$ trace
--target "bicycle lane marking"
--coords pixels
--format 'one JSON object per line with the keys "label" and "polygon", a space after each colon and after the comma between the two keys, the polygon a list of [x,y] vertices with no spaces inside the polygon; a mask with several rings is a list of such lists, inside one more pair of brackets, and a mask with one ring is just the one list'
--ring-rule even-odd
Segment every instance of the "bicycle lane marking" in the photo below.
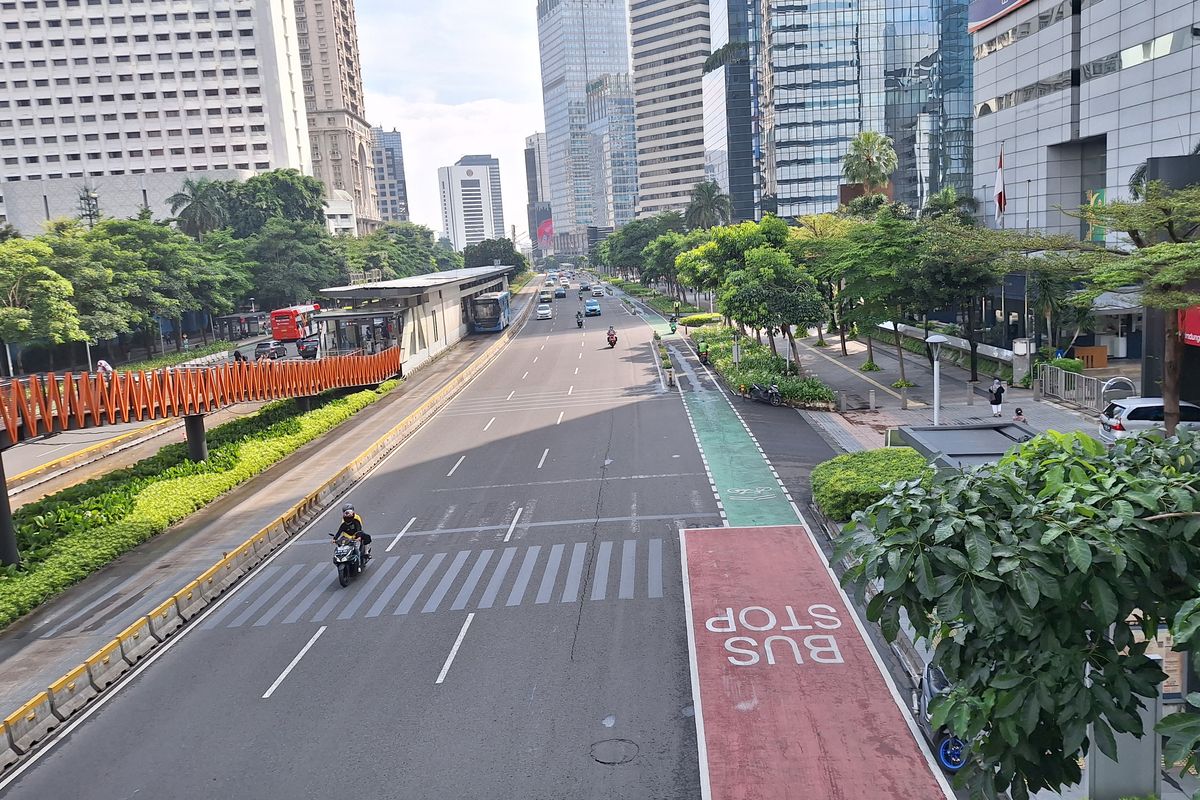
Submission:
{"label": "bicycle lane marking", "polygon": [[808,530],[797,525],[771,527],[690,529],[680,531],[683,583],[703,800],[789,800],[801,786],[807,796],[905,800],[955,797],[934,760],[845,593],[841,589]]}

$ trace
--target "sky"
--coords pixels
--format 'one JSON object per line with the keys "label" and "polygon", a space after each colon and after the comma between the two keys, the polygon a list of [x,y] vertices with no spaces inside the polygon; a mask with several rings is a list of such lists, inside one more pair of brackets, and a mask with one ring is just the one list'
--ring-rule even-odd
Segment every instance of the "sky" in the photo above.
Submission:
{"label": "sky", "polygon": [[367,116],[371,123],[402,134],[411,220],[437,231],[442,230],[437,168],[452,165],[464,154],[490,154],[499,158],[506,227],[516,225],[519,241],[527,239],[524,137],[544,129],[535,1],[531,0],[356,0],[356,15],[366,95]]}

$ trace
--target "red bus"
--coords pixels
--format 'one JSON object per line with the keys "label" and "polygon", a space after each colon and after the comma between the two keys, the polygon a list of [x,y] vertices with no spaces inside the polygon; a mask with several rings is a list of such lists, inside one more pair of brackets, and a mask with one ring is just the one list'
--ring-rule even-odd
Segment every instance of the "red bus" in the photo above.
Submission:
{"label": "red bus", "polygon": [[322,309],[317,304],[293,306],[276,310],[271,313],[271,330],[273,339],[282,342],[295,341],[317,333],[317,327],[314,317]]}

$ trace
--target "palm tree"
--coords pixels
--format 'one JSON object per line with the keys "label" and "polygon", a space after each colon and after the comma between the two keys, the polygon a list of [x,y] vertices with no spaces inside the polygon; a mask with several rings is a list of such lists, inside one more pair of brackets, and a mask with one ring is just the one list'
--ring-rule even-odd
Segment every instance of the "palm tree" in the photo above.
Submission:
{"label": "palm tree", "polygon": [[223,185],[207,178],[193,179],[189,178],[184,180],[181,190],[167,198],[179,230],[200,240],[205,233],[224,227],[228,221],[227,197]]}
{"label": "palm tree", "polygon": [[891,175],[895,172],[898,166],[897,156],[891,139],[885,135],[875,131],[862,131],[852,141],[843,162],[843,174],[848,182],[862,184],[866,193],[870,194],[887,186]]}
{"label": "palm tree", "polygon": [[732,206],[730,197],[723,192],[716,181],[704,181],[695,185],[690,202],[684,215],[685,223],[690,230],[702,230],[730,223],[732,216]]}
{"label": "palm tree", "polygon": [[959,195],[955,187],[949,186],[930,196],[920,213],[920,217],[924,219],[934,219],[942,217],[951,217],[961,224],[971,226],[976,223],[975,213],[978,208],[978,203],[975,198],[969,195]]}
{"label": "palm tree", "polygon": [[[1144,161],[1131,175],[1128,184],[1128,188],[1132,199],[1137,200],[1143,199],[1147,182],[1147,176],[1148,164]],[[1192,150],[1191,155],[1200,155],[1200,142],[1199,140]]]}

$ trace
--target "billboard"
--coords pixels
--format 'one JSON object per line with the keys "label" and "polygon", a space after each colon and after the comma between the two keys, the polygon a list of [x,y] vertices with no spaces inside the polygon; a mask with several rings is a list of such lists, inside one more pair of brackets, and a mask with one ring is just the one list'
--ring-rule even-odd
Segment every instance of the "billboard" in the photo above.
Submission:
{"label": "billboard", "polygon": [[969,16],[968,31],[973,33],[989,25],[1030,2],[1032,0],[971,0],[969,8]]}
{"label": "billboard", "polygon": [[1200,306],[1196,306],[1179,312],[1180,318],[1180,327],[1181,335],[1185,344],[1200,347]]}

